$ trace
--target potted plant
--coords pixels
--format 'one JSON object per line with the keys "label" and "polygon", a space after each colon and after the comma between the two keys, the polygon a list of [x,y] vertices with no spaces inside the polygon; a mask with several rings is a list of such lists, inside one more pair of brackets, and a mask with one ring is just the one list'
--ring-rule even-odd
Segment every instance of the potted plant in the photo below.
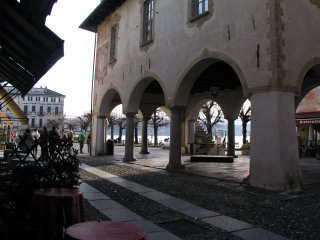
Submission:
{"label": "potted plant", "polygon": [[242,155],[250,155],[250,143],[246,143],[244,144],[243,144],[241,148],[242,152]]}

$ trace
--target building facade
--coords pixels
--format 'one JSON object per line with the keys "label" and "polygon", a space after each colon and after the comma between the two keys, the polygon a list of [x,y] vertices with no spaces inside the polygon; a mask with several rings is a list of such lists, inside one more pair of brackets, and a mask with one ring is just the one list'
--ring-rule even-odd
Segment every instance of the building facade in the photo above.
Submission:
{"label": "building facade", "polygon": [[162,107],[167,109],[171,118],[170,140],[171,144],[167,169],[182,169],[181,152],[189,152],[194,142],[195,122],[200,108],[204,102],[213,99],[219,104],[228,123],[228,155],[234,156],[234,123],[245,100],[250,99],[252,106],[251,141],[250,174],[249,180],[252,185],[279,191],[300,191],[301,179],[295,121],[295,110],[300,99],[320,83],[320,32],[315,30],[320,23],[320,0],[187,0],[183,1],[161,0],[133,0],[107,1],[102,2],[79,27],[97,33],[93,107],[92,153],[96,155],[105,154],[105,120],[116,105],[122,104],[124,113],[127,117],[126,132],[126,144],[124,161],[133,161],[133,116],[139,112],[142,119],[142,154],[147,152],[146,140],[147,128],[146,123],[155,108]]}
{"label": "building facade", "polygon": [[[29,119],[29,125],[26,127],[35,128],[42,128],[47,125],[47,121],[49,117],[63,115],[64,113],[64,103],[65,95],[59,93],[49,89],[47,87],[43,88],[42,87],[38,88],[33,88],[23,97],[19,95],[13,99]],[[20,127],[19,122],[15,120],[15,117],[6,106],[3,106],[1,110],[9,119],[13,120],[13,128],[16,129]],[[6,91],[9,92],[12,90],[12,87],[5,87]]]}

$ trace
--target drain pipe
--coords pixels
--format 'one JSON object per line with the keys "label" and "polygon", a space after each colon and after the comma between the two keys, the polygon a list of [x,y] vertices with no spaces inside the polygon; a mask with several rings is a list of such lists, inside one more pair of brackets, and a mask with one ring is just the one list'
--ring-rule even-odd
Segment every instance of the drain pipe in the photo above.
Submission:
{"label": "drain pipe", "polygon": [[91,117],[91,121],[90,132],[91,136],[90,145],[90,151],[89,153],[91,157],[91,152],[92,138],[92,134],[93,118],[93,91],[94,87],[95,71],[96,55],[97,36],[97,33],[95,33],[94,51],[93,58],[92,75],[91,94],[91,111],[90,109]]}

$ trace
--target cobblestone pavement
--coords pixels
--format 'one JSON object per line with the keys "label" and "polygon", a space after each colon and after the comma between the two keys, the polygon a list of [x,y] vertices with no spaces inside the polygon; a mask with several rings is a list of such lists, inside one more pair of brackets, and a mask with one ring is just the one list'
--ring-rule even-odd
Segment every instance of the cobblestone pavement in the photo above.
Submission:
{"label": "cobblestone pavement", "polygon": [[[82,162],[99,169],[162,192],[202,207],[248,223],[292,239],[317,239],[320,234],[320,213],[319,204],[320,196],[318,184],[307,185],[302,193],[294,195],[281,194],[252,187],[238,181],[232,181],[228,179],[202,175],[198,172],[181,171],[177,172],[165,172],[160,165],[160,158],[165,165],[163,152],[158,150],[144,158],[139,159],[132,164],[123,164],[121,160],[123,156],[122,148],[115,148],[115,156],[109,157],[91,157],[85,154],[80,155]],[[121,187],[112,185],[106,180],[85,171],[81,171],[81,175],[84,181],[92,185],[112,198],[126,206],[133,211],[137,212],[157,223],[169,222],[171,226],[174,220],[185,219],[185,216],[177,215],[176,211],[169,211],[162,206],[139,198],[136,194],[128,190],[121,189]],[[209,228],[209,233],[201,236],[191,235],[183,236],[183,230],[180,234],[181,239],[235,239],[230,234],[220,230]],[[317,180],[316,174],[312,173],[312,179]],[[213,233],[218,238],[211,238]],[[148,161],[149,165],[142,163]]]}

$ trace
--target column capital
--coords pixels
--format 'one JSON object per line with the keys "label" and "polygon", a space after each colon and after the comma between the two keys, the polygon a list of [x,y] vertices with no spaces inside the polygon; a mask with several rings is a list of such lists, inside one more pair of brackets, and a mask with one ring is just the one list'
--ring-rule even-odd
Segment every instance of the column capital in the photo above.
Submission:
{"label": "column capital", "polygon": [[185,110],[185,107],[183,106],[174,106],[170,108],[170,111],[173,112],[179,112],[180,111],[181,112]]}
{"label": "column capital", "polygon": [[137,113],[136,113],[129,112],[125,114],[127,118],[134,118]]}
{"label": "column capital", "polygon": [[237,120],[237,117],[225,116],[224,118],[228,121],[233,121]]}
{"label": "column capital", "polygon": [[98,120],[99,119],[106,119],[106,116],[96,116]]}
{"label": "column capital", "polygon": [[151,118],[152,117],[147,116],[149,117],[143,117],[143,120],[145,120],[149,121]]}

